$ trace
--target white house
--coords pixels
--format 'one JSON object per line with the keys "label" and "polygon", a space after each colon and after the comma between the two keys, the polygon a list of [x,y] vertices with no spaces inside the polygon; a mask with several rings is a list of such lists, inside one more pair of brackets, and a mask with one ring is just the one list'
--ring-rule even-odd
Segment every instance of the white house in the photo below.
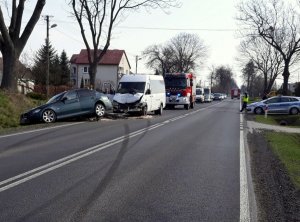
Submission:
{"label": "white house", "polygon": [[[97,69],[94,88],[101,91],[106,92],[110,92],[111,90],[115,90],[122,75],[130,73],[130,65],[128,59],[124,50],[107,50],[106,54],[102,58],[99,63]],[[79,54],[75,54],[72,56],[70,61],[71,65],[71,74],[70,78],[74,85],[79,88],[82,84],[85,86],[90,86],[90,80],[88,71],[89,69],[88,55],[86,49],[82,49]]]}

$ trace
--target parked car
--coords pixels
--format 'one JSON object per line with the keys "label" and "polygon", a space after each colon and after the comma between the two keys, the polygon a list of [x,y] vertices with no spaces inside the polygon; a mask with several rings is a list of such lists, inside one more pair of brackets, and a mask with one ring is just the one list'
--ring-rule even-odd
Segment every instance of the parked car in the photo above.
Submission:
{"label": "parked car", "polygon": [[247,111],[257,114],[263,114],[267,108],[268,112],[268,113],[289,114],[295,115],[299,113],[300,111],[300,97],[288,96],[275,96],[268,99],[260,101],[261,102],[255,102],[248,105],[247,106]]}
{"label": "parked car", "polygon": [[41,122],[50,123],[55,121],[67,118],[83,116],[95,116],[100,118],[104,116],[106,112],[112,111],[112,104],[107,96],[95,90],[83,89],[74,89],[76,90],[71,90],[60,93],[54,96],[45,104],[38,107],[32,109],[20,115],[20,123],[23,124],[35,122]]}
{"label": "parked car", "polygon": [[223,94],[219,93],[215,93],[213,94],[214,98],[212,99],[217,100],[223,100]]}

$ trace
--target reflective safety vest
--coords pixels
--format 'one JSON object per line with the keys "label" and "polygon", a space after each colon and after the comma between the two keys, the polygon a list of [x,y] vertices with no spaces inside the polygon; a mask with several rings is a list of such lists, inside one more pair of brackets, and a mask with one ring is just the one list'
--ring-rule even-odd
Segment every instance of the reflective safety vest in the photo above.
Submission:
{"label": "reflective safety vest", "polygon": [[243,97],[243,102],[244,102],[248,103],[249,99],[249,97]]}

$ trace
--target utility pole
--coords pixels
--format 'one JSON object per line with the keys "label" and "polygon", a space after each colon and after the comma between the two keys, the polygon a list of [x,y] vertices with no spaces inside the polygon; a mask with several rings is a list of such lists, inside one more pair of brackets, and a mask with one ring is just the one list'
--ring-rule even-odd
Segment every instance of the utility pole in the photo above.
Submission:
{"label": "utility pole", "polygon": [[[47,52],[46,71],[46,92],[47,90],[46,94],[47,100],[49,97],[49,81],[50,83],[49,78],[50,80],[49,73],[50,66],[49,51],[49,29],[52,28],[56,27],[58,25],[54,24],[50,26],[52,27],[49,27],[49,17],[51,16],[47,15],[45,16],[46,24],[46,48]],[[53,17],[52,15],[51,17]]]}
{"label": "utility pole", "polygon": [[49,96],[49,71],[50,67],[49,62],[49,15],[46,15],[46,22],[47,26],[45,27],[47,27],[46,34],[46,43],[47,57],[46,74],[46,97],[48,100]]}
{"label": "utility pole", "polygon": [[137,75],[137,73],[138,60],[140,60],[142,59],[137,56],[139,55],[136,55],[136,59],[135,60],[136,64],[136,68],[135,72]]}

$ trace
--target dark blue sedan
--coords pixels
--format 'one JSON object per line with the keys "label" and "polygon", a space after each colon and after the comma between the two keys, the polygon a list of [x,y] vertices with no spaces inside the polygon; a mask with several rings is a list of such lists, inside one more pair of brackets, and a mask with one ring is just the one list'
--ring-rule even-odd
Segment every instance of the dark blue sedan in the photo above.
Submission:
{"label": "dark blue sedan", "polygon": [[41,122],[50,123],[59,120],[67,118],[83,116],[94,116],[100,118],[104,116],[107,111],[112,111],[112,104],[107,96],[94,90],[84,89],[74,89],[76,90],[71,90],[60,93],[54,96],[45,104],[38,107],[32,109],[25,113],[21,114],[20,119],[21,124],[36,122]]}

